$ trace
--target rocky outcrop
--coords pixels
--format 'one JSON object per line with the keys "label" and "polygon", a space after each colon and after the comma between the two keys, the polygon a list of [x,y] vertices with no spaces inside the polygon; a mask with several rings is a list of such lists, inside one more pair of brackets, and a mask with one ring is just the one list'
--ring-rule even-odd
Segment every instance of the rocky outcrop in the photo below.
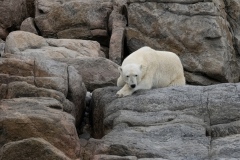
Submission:
{"label": "rocky outcrop", "polygon": [[233,158],[240,159],[239,151],[240,147],[232,147],[239,145],[239,123],[240,83],[236,84],[223,84],[204,87],[196,86],[172,87],[150,90],[141,91],[137,92],[131,96],[122,98],[117,98],[115,94],[120,89],[116,87],[111,87],[94,90],[93,95],[92,107],[93,109],[93,133],[95,138],[101,138],[102,142],[96,146],[92,153],[97,154],[106,154],[120,156],[134,156],[138,158],[188,159],[216,159],[225,158],[229,159]]}
{"label": "rocky outcrop", "polygon": [[38,35],[38,32],[35,26],[35,23],[33,18],[31,17],[29,17],[26,19],[21,23],[20,30],[33,33],[37,35]]}
{"label": "rocky outcrop", "polygon": [[119,77],[119,73],[118,68],[120,66],[111,61],[105,58],[97,58],[85,57],[87,58],[69,59],[55,59],[55,60],[66,63],[69,65],[73,66],[83,78],[83,81],[87,89],[87,90],[91,92],[98,88],[100,88],[108,86],[116,86],[117,78]]}
{"label": "rocky outcrop", "polygon": [[94,41],[79,40],[75,39],[76,40],[66,39],[46,39],[33,33],[21,31],[17,31],[15,32],[11,32],[11,34],[7,37],[5,47],[5,53],[9,53],[14,54],[30,57],[37,57],[42,58],[40,57],[51,58],[70,58],[91,57],[104,57],[105,55],[101,50],[101,48],[98,42]]}
{"label": "rocky outcrop", "polygon": [[[80,40],[74,39],[46,39],[40,36],[36,35],[32,33],[20,31],[16,31],[11,33],[7,38],[6,43],[5,52],[3,55],[10,53],[17,58],[26,57],[32,59],[36,59],[44,57],[44,59],[48,58],[53,59],[57,61],[63,62],[74,67],[77,71],[83,78],[83,81],[86,86],[87,90],[92,91],[95,89],[107,86],[111,86],[116,85],[116,82],[119,75],[118,68],[120,66],[105,58],[105,54],[101,50],[99,43],[95,41]],[[43,65],[46,62],[41,62],[38,67],[49,67],[47,63]],[[57,73],[57,69],[55,72],[60,78],[62,75],[66,75],[66,73]]]}
{"label": "rocky outcrop", "polygon": [[[141,47],[147,45],[155,49],[173,51],[179,55],[184,66],[186,79],[189,84],[206,85],[229,82],[239,82],[240,56],[240,4],[239,0],[67,0],[2,0],[0,6],[0,147],[0,159],[58,159],[68,160],[72,159],[117,160],[123,160],[204,159],[216,160],[221,159],[240,159],[240,129],[239,120],[240,88],[239,84],[224,84],[204,87],[194,86],[174,87],[140,91],[128,97],[118,98],[114,96],[119,88],[106,86],[114,86],[119,75],[117,68],[127,55]],[[93,92],[93,100],[89,101]],[[86,91],[88,95],[85,103]]]}
{"label": "rocky outcrop", "polygon": [[[31,98],[26,98],[6,99],[0,101],[0,122],[1,126],[0,143],[1,150],[0,155],[1,159],[13,159],[13,157],[20,156],[16,159],[29,159],[29,156],[34,157],[38,156],[41,157],[58,157],[64,159],[75,159],[79,156],[80,150],[80,146],[75,126],[74,118],[69,114],[61,111],[61,103],[55,99],[45,97]],[[34,136],[38,139],[33,139]],[[47,148],[48,152],[45,152]],[[38,154],[32,154],[36,152]],[[42,153],[45,154],[38,155]]]}
{"label": "rocky outcrop", "polygon": [[[76,1],[72,0],[52,1],[40,0],[36,1],[34,10],[30,8],[34,4],[33,0],[22,1],[22,9],[15,5],[15,10],[10,14],[0,21],[4,24],[0,32],[5,39],[10,31],[17,30],[22,22],[22,30],[33,32],[47,38],[85,39],[98,41],[102,46],[110,48],[105,55],[111,60],[120,65],[123,59],[130,53],[145,45],[147,45],[155,49],[173,51],[179,55],[183,63],[188,83],[200,85],[208,85],[225,82],[239,82],[240,75],[238,71],[240,67],[239,26],[239,9],[240,3],[236,0],[212,0],[208,1],[196,0],[113,0],[86,0]],[[44,46],[49,54],[53,52],[55,56],[65,57],[61,54],[71,53],[72,57],[76,57],[76,53],[71,50],[58,49],[52,50]],[[16,17],[22,16],[16,26],[12,18],[16,13],[20,13]],[[13,8],[13,3],[8,3],[4,1],[5,8]],[[4,14],[9,12],[2,9]],[[39,54],[43,54],[42,50]]]}
{"label": "rocky outcrop", "polygon": [[[1,155],[2,155],[1,159],[8,160],[16,159],[20,160],[29,159],[50,159],[67,160],[71,160],[59,150],[48,142],[43,139],[39,138],[28,138],[30,139],[26,139],[14,142],[10,142],[6,145],[3,148],[0,154]],[[45,153],[47,152],[48,154]]]}
{"label": "rocky outcrop", "polygon": [[[76,70],[70,67],[66,64],[47,59],[30,59],[22,57],[22,59],[10,58],[0,58],[0,75],[1,93],[0,99],[7,99],[25,97],[51,97],[57,99],[63,105],[62,109],[67,112],[73,115],[76,119],[76,124],[79,125],[81,120],[83,111],[85,107],[85,100],[86,90],[83,84],[81,77]],[[78,89],[78,91],[73,93],[74,89]],[[66,98],[68,96],[69,100]]]}
{"label": "rocky outcrop", "polygon": [[[239,82],[239,75],[237,63],[239,55],[234,48],[235,41],[233,39],[234,35],[229,28],[231,28],[226,16],[224,5],[223,1],[204,2],[200,1],[188,1],[184,0],[178,1],[150,1],[146,0],[147,3],[139,3],[144,1],[135,0],[130,2],[127,8],[128,22],[128,26],[126,30],[126,36],[128,48],[130,53],[145,45],[161,50],[168,50],[177,53],[181,59],[185,70],[191,78],[187,79],[189,83],[208,85],[218,82]],[[226,2],[235,6],[238,2],[230,0]],[[234,25],[233,29],[236,33],[238,25]],[[229,10],[229,17],[232,17],[232,13],[238,13],[233,10],[231,14]],[[238,24],[236,20],[232,19],[232,24]],[[194,81],[194,79],[198,79],[198,81]]]}
{"label": "rocky outcrop", "polygon": [[71,1],[64,0],[60,2],[55,0],[51,2],[44,0],[38,0],[38,2],[36,5],[36,13],[35,22],[41,33],[45,37],[65,38],[78,39],[90,39],[99,41],[103,45],[108,46],[109,41],[109,37],[107,29],[107,25],[108,17],[112,9],[111,3],[106,1],[106,2],[98,0],[99,1],[91,0],[85,0],[77,1],[69,0]]}
{"label": "rocky outcrop", "polygon": [[110,15],[109,20],[109,29],[110,29],[112,34],[111,35],[109,47],[109,59],[118,64],[121,65],[122,59],[123,59],[124,51],[125,32],[125,30],[127,23],[126,17],[124,16],[124,12],[125,6],[123,2],[123,4],[119,2],[115,6],[114,4],[114,8]]}

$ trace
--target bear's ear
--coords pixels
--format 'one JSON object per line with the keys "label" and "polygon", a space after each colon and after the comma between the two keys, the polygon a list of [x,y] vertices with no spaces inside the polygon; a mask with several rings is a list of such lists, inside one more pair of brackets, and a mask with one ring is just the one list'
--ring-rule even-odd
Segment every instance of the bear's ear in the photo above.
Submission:
{"label": "bear's ear", "polygon": [[118,67],[119,72],[122,73],[122,68],[120,67]]}

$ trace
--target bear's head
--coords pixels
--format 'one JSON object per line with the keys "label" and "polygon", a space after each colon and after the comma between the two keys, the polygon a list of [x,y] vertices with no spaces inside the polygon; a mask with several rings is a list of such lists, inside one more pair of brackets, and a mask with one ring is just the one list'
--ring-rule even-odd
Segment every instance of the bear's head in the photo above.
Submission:
{"label": "bear's head", "polygon": [[121,76],[123,80],[129,87],[134,88],[138,85],[142,78],[143,74],[143,68],[145,68],[141,65],[137,64],[128,64],[122,67],[119,67],[119,69]]}

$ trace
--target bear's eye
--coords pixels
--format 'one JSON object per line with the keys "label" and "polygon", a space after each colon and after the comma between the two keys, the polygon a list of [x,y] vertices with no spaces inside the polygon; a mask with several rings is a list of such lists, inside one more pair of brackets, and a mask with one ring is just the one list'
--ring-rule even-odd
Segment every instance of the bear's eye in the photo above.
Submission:
{"label": "bear's eye", "polygon": [[136,78],[138,75],[135,75]]}
{"label": "bear's eye", "polygon": [[127,75],[126,77],[128,78],[130,76]]}

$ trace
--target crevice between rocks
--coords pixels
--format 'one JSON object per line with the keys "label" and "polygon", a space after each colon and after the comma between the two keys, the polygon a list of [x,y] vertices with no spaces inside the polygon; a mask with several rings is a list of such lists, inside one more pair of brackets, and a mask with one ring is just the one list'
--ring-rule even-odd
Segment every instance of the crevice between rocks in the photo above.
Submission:
{"label": "crevice between rocks", "polygon": [[[209,154],[208,158],[209,157],[211,156],[212,144],[212,137],[211,133],[212,135],[211,130],[211,117],[209,109],[209,93],[207,93],[206,101],[206,105],[207,111],[209,122],[209,128],[206,128],[206,136],[210,138],[209,143],[210,141],[209,145],[208,156]],[[204,90],[203,93],[204,95]]]}

